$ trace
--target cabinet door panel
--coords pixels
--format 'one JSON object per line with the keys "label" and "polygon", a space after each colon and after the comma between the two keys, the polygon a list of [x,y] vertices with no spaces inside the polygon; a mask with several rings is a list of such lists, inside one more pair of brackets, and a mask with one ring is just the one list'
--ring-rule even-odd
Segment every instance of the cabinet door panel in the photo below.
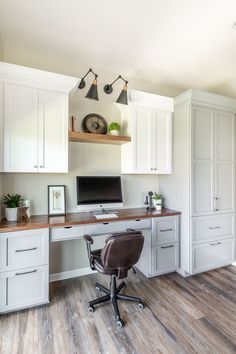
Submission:
{"label": "cabinet door panel", "polygon": [[194,195],[193,202],[193,211],[194,215],[201,215],[208,214],[213,212],[213,197],[212,175],[213,167],[211,162],[194,162],[194,176],[193,191]]}
{"label": "cabinet door panel", "polygon": [[37,144],[38,104],[38,89],[9,84],[5,84],[4,89],[4,172],[33,172],[37,171]]}
{"label": "cabinet door panel", "polygon": [[216,143],[216,160],[219,161],[231,161],[231,163],[234,159],[234,133],[235,135],[234,128],[234,116],[231,114],[216,112],[215,117],[215,121]]}
{"label": "cabinet door panel", "polygon": [[60,93],[43,90],[39,90],[39,172],[68,172],[68,111],[67,96]]}
{"label": "cabinet door panel", "polygon": [[150,171],[150,167],[151,163],[150,158],[151,153],[150,152],[150,145],[151,137],[150,133],[151,131],[150,127],[151,121],[151,114],[149,110],[141,107],[136,107],[133,112],[134,116],[133,126],[135,131],[133,131],[134,135],[133,139],[134,143],[134,170],[138,172],[146,172]]}
{"label": "cabinet door panel", "polygon": [[234,191],[234,167],[232,163],[216,163],[215,172],[215,193],[217,198],[216,203],[216,207],[217,211],[222,212],[233,212],[234,210],[234,198],[235,200]]}
{"label": "cabinet door panel", "polygon": [[194,141],[193,148],[193,158],[196,160],[212,160],[213,146],[213,112],[209,110],[199,107],[193,107],[193,137]]}
{"label": "cabinet door panel", "polygon": [[171,113],[161,112],[157,111],[153,111],[152,116],[153,124],[152,122],[153,127],[154,137],[152,144],[152,166],[157,173],[171,173],[171,157],[172,153],[171,149],[172,129],[172,118]]}

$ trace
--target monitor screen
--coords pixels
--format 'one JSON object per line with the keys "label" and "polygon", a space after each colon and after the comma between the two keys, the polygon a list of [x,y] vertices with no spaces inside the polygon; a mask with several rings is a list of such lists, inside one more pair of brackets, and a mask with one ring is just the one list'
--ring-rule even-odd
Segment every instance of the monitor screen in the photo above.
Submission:
{"label": "monitor screen", "polygon": [[122,203],[122,195],[121,180],[120,176],[108,177],[100,177],[102,176],[90,177],[82,176],[77,178],[77,205],[105,204]]}

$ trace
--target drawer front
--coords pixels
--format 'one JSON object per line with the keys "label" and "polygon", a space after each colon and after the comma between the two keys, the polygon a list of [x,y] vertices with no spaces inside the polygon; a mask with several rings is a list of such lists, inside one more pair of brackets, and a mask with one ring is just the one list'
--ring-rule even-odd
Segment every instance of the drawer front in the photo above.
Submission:
{"label": "drawer front", "polygon": [[13,271],[2,273],[0,275],[0,312],[5,312],[15,310],[45,303],[49,301],[48,288],[49,281],[48,270],[48,265],[36,267],[23,269],[17,271]]}
{"label": "drawer front", "polygon": [[105,234],[109,234],[115,232],[125,231],[126,229],[126,223],[124,222],[102,222],[104,223],[100,223],[85,225],[85,234],[94,235]]}
{"label": "drawer front", "polygon": [[0,271],[6,271],[40,265],[48,264],[49,237],[49,233],[48,229],[36,229],[38,230],[22,231],[6,233],[1,235],[1,241],[0,246],[1,250]]}
{"label": "drawer front", "polygon": [[129,229],[141,230],[142,229],[151,229],[151,219],[137,219],[135,220],[131,220],[126,222],[126,228]]}
{"label": "drawer front", "polygon": [[233,236],[235,231],[234,232],[235,226],[234,215],[230,214],[225,215],[218,215],[202,217],[196,217],[192,219],[193,238],[193,242],[207,241],[207,239],[213,239],[230,236]]}
{"label": "drawer front", "polygon": [[174,271],[179,267],[179,244],[177,243],[174,243],[170,244],[166,244],[161,246],[155,247],[153,247],[152,252],[152,271],[153,275],[163,274],[166,273]]}
{"label": "drawer front", "polygon": [[227,265],[231,264],[234,260],[235,254],[235,242],[234,238],[230,239],[227,239],[219,241],[214,241],[207,243],[193,246],[192,254],[193,260],[193,273],[196,273],[205,271]]}
{"label": "drawer front", "polygon": [[55,228],[51,228],[50,231],[50,241],[53,242],[66,240],[71,239],[76,239],[84,236],[85,232],[84,228],[85,229],[84,225],[80,225],[82,226],[68,226]]}
{"label": "drawer front", "polygon": [[172,242],[177,242],[179,238],[179,218],[177,217],[164,217],[162,218],[152,219],[152,243],[153,245],[158,244]]}

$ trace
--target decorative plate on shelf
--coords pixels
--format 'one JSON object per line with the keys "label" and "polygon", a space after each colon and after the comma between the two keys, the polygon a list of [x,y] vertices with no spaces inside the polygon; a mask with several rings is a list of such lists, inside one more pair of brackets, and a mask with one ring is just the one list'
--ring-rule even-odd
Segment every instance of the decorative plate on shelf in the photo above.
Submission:
{"label": "decorative plate on shelf", "polygon": [[108,129],[108,126],[106,120],[101,116],[97,114],[93,113],[91,113],[84,117],[83,122],[82,121],[84,132],[96,134],[106,134]]}

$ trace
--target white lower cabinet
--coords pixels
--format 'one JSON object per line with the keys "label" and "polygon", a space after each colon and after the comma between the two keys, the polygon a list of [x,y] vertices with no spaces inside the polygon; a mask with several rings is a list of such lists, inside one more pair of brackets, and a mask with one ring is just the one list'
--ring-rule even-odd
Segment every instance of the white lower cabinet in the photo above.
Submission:
{"label": "white lower cabinet", "polygon": [[173,216],[169,217],[152,218],[152,231],[145,237],[145,241],[142,253],[139,261],[136,265],[137,268],[148,277],[150,277],[175,271],[175,270],[179,268],[179,216]]}
{"label": "white lower cabinet", "polygon": [[2,233],[0,236],[0,313],[2,313],[38,305],[49,302],[49,267],[48,263],[49,241],[49,229],[35,229],[37,230],[32,230]]}
{"label": "white lower cabinet", "polygon": [[226,239],[215,241],[210,242],[197,245],[194,245],[192,249],[192,272],[193,274],[224,266],[230,264],[234,261],[235,257],[235,238],[229,238],[231,239]]}

